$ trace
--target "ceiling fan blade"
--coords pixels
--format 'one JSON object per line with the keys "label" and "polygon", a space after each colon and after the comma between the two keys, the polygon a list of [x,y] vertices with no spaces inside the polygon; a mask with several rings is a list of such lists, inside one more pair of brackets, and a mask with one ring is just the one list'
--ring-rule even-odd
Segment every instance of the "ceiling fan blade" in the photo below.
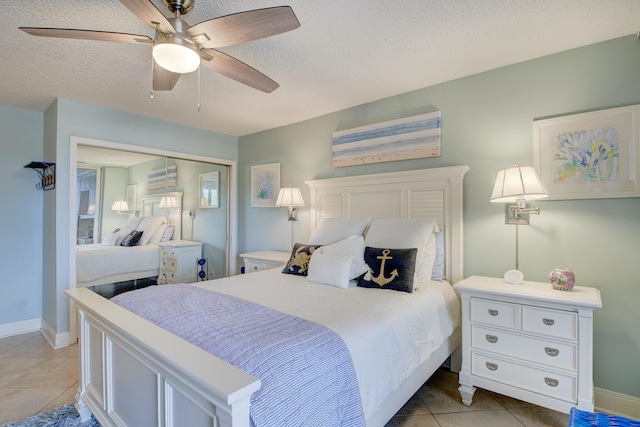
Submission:
{"label": "ceiling fan blade", "polygon": [[[290,6],[279,6],[270,8],[260,9],[237,13],[216,18],[196,24],[188,28],[189,34],[197,39],[201,46],[209,48],[216,48],[234,45],[280,34],[297,28],[301,25]],[[197,37],[202,34],[206,34],[202,41]]]}
{"label": "ceiling fan blade", "polygon": [[212,49],[204,49],[200,50],[214,58],[209,61],[204,60],[201,64],[227,77],[254,88],[267,93],[270,93],[279,87],[278,83],[246,64],[222,52]]}
{"label": "ceiling fan blade", "polygon": [[168,91],[173,89],[179,79],[180,74],[169,71],[158,65],[153,60],[153,80],[152,87],[154,91]]}
{"label": "ceiling fan blade", "polygon": [[31,35],[38,36],[87,40],[108,41],[131,43],[150,43],[153,41],[149,36],[122,33],[75,29],[47,28],[27,27],[19,27],[19,29]]}
{"label": "ceiling fan blade", "polygon": [[150,0],[121,0],[119,1],[141,20],[151,27],[157,29],[158,25],[164,29],[164,32],[176,33],[175,29],[165,16],[160,12]]}

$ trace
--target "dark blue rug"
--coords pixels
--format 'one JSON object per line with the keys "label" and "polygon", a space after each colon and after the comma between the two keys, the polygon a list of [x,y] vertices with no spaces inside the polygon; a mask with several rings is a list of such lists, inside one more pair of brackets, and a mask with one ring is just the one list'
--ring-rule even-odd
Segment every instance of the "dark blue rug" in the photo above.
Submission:
{"label": "dark blue rug", "polygon": [[80,423],[80,417],[73,404],[67,404],[39,414],[24,420],[3,424],[2,427],[102,427],[92,415],[89,420],[84,423]]}

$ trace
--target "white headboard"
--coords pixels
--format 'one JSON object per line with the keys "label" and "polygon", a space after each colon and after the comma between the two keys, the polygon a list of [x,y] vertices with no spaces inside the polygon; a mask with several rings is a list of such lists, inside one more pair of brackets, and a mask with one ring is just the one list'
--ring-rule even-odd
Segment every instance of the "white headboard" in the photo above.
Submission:
{"label": "white headboard", "polygon": [[[153,216],[168,216],[168,223],[174,225],[174,232],[171,240],[180,240],[182,235],[182,204],[183,192],[170,192],[168,193],[140,196],[141,206],[140,215],[144,217]],[[178,202],[178,207],[170,210],[159,207],[161,199],[166,196],[169,197],[174,197]]]}
{"label": "white headboard", "polygon": [[445,231],[445,274],[448,281],[453,284],[463,279],[463,177],[470,168],[465,165],[457,166],[336,178],[308,181],[304,181],[311,189],[311,231],[315,228],[322,218],[432,218],[436,219],[440,229]]}

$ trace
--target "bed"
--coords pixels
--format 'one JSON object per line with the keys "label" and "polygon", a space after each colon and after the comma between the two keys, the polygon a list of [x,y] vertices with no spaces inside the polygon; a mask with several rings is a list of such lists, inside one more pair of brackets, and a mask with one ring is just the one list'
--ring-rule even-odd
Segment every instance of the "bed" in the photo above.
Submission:
{"label": "bed", "polygon": [[[442,168],[312,181],[307,182],[311,190],[311,218],[312,230],[329,218],[433,218],[443,232],[445,281],[429,287],[420,283],[418,292],[408,293],[352,287],[342,289],[311,283],[304,278],[283,274],[275,270],[188,285],[190,291],[202,287],[248,303],[256,302],[270,306],[279,312],[326,326],[340,335],[353,358],[364,417],[368,426],[383,426],[450,355],[454,366],[460,363],[456,349],[460,346],[459,318],[454,320],[423,339],[429,351],[409,364],[399,363],[399,372],[386,379],[376,375],[365,378],[362,373],[375,369],[358,361],[369,350],[358,347],[363,344],[374,345],[382,359],[392,357],[396,347],[378,342],[375,333],[368,338],[359,332],[350,332],[341,326],[357,313],[353,306],[377,306],[376,298],[398,300],[398,306],[406,307],[407,294],[435,299],[434,295],[451,293],[450,284],[462,279],[462,182],[468,166]],[[81,375],[77,408],[85,420],[92,412],[103,425],[165,425],[252,426],[252,395],[268,383],[194,345],[132,312],[85,289],[67,290],[79,309],[81,356]],[[459,305],[455,298],[436,308],[431,320],[451,318]],[[394,335],[397,330],[396,319],[369,313],[363,317],[374,316]],[[318,307],[341,304],[350,309],[328,316]],[[312,296],[303,303],[303,296],[295,293],[302,290],[301,282],[311,291]],[[181,290],[164,286],[168,293]],[[274,281],[275,287],[260,286]],[[298,304],[288,304],[286,300],[297,300]],[[331,296],[340,294],[337,301]]]}
{"label": "bed", "polygon": [[140,200],[141,205],[140,216],[131,218],[127,225],[133,222],[134,226],[124,227],[120,232],[135,230],[140,227],[145,227],[140,223],[146,218],[149,225],[154,227],[153,232],[147,231],[148,236],[142,235],[145,245],[136,245],[129,247],[121,246],[115,239],[119,237],[124,238],[116,233],[111,233],[103,239],[103,243],[99,244],[81,245],[76,246],[76,287],[87,287],[153,277],[157,277],[159,273],[160,261],[160,249],[158,245],[162,240],[162,232],[152,238],[152,233],[163,231],[154,225],[161,223],[164,227],[169,225],[174,227],[170,239],[175,240],[180,238],[181,232],[181,217],[159,207],[162,196],[169,196],[175,198],[179,206],[175,209],[180,210],[182,195],[181,191],[172,193],[142,196]]}

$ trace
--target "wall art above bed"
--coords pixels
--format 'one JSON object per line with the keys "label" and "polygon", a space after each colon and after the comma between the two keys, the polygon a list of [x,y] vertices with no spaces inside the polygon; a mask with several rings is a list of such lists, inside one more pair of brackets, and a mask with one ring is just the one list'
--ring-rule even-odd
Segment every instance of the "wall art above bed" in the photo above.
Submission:
{"label": "wall art above bed", "polygon": [[441,153],[441,115],[440,111],[374,124],[336,132],[332,133],[332,166],[337,167],[422,158],[439,157]]}
{"label": "wall art above bed", "polygon": [[629,106],[533,121],[534,145],[534,166],[549,192],[549,200],[640,197],[640,183],[637,169],[640,165],[640,147],[638,143],[640,136],[640,105]]}
{"label": "wall art above bed", "polygon": [[152,190],[169,187],[177,186],[177,165],[173,165],[165,168],[153,171],[148,174],[148,189]]}

